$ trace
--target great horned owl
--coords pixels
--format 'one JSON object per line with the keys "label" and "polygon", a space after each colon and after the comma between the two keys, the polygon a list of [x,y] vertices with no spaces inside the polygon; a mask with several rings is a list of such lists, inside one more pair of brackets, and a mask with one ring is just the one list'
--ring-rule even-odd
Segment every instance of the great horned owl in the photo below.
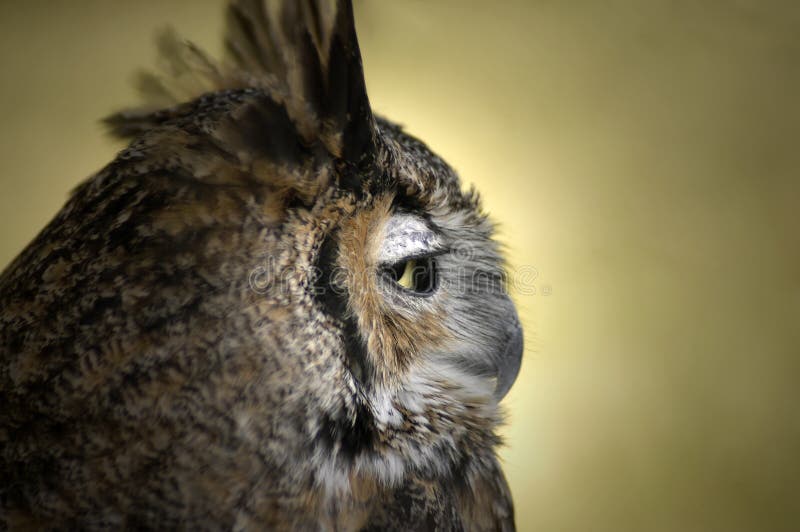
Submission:
{"label": "great horned owl", "polygon": [[228,6],[227,61],[216,64],[193,46],[163,40],[176,80],[166,84],[151,76],[144,81],[158,106],[118,113],[109,119],[114,134],[132,141],[115,160],[76,189],[63,210],[0,276],[0,529],[474,530],[513,530],[512,501],[495,453],[500,401],[515,380],[522,354],[522,333],[514,306],[505,292],[502,260],[475,192],[463,193],[456,173],[421,142],[370,111],[350,1],[242,0]]}

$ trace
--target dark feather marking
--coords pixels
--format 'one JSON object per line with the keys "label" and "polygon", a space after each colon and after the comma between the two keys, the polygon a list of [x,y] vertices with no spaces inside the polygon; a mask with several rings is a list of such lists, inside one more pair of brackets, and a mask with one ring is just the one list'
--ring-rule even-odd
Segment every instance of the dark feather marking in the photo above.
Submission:
{"label": "dark feather marking", "polygon": [[304,67],[302,71],[304,93],[308,102],[318,116],[321,116],[323,110],[321,106],[325,101],[325,90],[324,86],[322,65],[311,35],[306,29],[299,37],[298,47],[302,63]]}
{"label": "dark feather marking", "polygon": [[306,1],[303,5],[305,6],[310,16],[312,26],[310,29],[319,37],[323,36],[323,31],[322,22],[319,9],[317,4],[312,1]]}
{"label": "dark feather marking", "polygon": [[246,147],[276,163],[289,163],[300,166],[305,160],[304,155],[308,155],[308,149],[303,143],[296,128],[284,106],[265,96],[247,104],[235,123],[237,132]]}
{"label": "dark feather marking", "polygon": [[[247,62],[243,53],[249,53],[249,56],[258,59],[264,71],[269,71],[271,66],[268,61],[261,52],[263,47],[259,46],[255,24],[249,15],[243,12],[243,7],[234,2],[229,5],[229,21],[232,26],[236,27],[244,39],[239,39],[235,41],[226,38],[226,43],[229,49],[236,57],[241,62]],[[243,51],[236,45],[245,45],[249,47],[249,50]]]}
{"label": "dark feather marking", "polygon": [[[285,76],[285,70],[275,33],[276,28],[272,28],[265,8],[265,2],[258,0],[243,0],[239,2],[230,2],[229,7],[229,30],[226,45],[229,51],[239,51],[233,55],[238,64],[243,67],[246,71],[257,65],[252,65],[242,53],[246,53],[259,62],[261,70],[251,71],[252,74],[272,74],[279,77]],[[246,45],[247,50],[239,50],[236,45]]]}
{"label": "dark feather marking", "polygon": [[361,337],[356,319],[348,312],[348,295],[336,282],[338,245],[335,233],[328,233],[321,245],[317,261],[317,268],[318,276],[314,284],[314,294],[316,299],[328,315],[342,321],[343,338],[350,370],[356,379],[364,386],[368,386],[374,370],[368,356],[365,343]]}
{"label": "dark feather marking", "polygon": [[347,460],[351,460],[361,453],[372,451],[376,441],[374,426],[374,418],[366,404],[359,403],[353,419],[349,419],[343,415],[335,417],[323,416],[321,428],[318,437],[329,447],[333,449],[337,447],[343,458]]}
{"label": "dark feather marking", "polygon": [[329,85],[337,84],[337,90],[331,90],[328,96],[329,101],[344,105],[344,120],[339,122],[343,135],[343,158],[357,163],[361,161],[362,156],[374,150],[375,127],[367,95],[360,51],[355,31],[355,23],[351,2],[341,2],[337,14],[336,28],[331,46],[329,65]]}
{"label": "dark feather marking", "polygon": [[[371,376],[374,371],[367,355],[366,346],[360,334],[356,320],[348,311],[347,293],[342,293],[342,287],[337,285],[334,277],[336,273],[338,246],[335,233],[328,233],[321,245],[317,263],[318,276],[315,282],[314,293],[316,299],[328,315],[342,321],[342,332],[349,369],[362,387],[367,387],[372,380]],[[325,416],[319,435],[326,444],[331,447],[339,446],[340,451],[346,459],[351,459],[360,453],[370,450],[374,446],[376,438],[374,431],[374,418],[366,404],[359,400],[354,418],[350,419],[343,414],[336,417]]]}
{"label": "dark feather marking", "polygon": [[[332,39],[328,64],[327,89],[326,99],[324,103],[324,117],[334,123],[343,130],[347,121],[348,105],[348,97],[347,93],[349,82],[348,64],[344,47],[338,35],[334,35]],[[346,159],[351,159],[342,155]]]}

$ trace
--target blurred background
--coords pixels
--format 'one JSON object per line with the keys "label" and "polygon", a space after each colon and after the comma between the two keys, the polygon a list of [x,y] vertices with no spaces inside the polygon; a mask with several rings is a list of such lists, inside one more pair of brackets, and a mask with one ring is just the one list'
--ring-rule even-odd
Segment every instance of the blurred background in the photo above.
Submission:
{"label": "blurred background", "polygon": [[[370,97],[374,108],[426,141],[460,172],[464,182],[477,185],[508,249],[516,296],[526,329],[526,356],[519,380],[506,400],[509,416],[502,456],[515,499],[519,530],[564,532],[713,531],[800,531],[800,229],[800,4],[789,0],[611,0],[470,2],[463,0],[362,2],[356,11]],[[121,146],[107,139],[97,119],[138,100],[130,83],[136,69],[155,65],[154,34],[168,24],[217,55],[221,49],[222,1],[156,0],[3,0],[0,9],[0,269],[51,219],[76,184],[111,160]]]}

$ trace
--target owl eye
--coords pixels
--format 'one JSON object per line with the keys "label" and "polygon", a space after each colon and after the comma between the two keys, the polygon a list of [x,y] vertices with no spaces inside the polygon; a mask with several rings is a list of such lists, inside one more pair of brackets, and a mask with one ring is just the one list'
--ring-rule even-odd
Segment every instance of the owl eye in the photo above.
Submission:
{"label": "owl eye", "polygon": [[383,274],[392,282],[406,291],[411,292],[417,295],[427,295],[432,293],[435,288],[435,262],[433,257],[422,257],[418,258],[406,259],[384,267]]}

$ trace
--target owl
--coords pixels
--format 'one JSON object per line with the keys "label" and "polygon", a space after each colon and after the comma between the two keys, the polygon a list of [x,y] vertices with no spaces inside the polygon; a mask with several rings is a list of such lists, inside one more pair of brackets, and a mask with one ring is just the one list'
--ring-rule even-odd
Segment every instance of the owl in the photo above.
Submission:
{"label": "owl", "polygon": [[119,112],[106,120],[113,134],[130,142],[111,163],[77,187],[56,217],[0,276],[0,529],[313,530],[372,530],[513,531],[513,503],[497,457],[500,402],[516,378],[522,355],[522,332],[515,308],[507,293],[502,256],[475,191],[463,192],[456,173],[423,143],[370,110],[350,0],[240,0],[227,6],[226,59],[216,63],[196,47],[168,35],[160,40],[170,76],[143,76],[147,105]]}

